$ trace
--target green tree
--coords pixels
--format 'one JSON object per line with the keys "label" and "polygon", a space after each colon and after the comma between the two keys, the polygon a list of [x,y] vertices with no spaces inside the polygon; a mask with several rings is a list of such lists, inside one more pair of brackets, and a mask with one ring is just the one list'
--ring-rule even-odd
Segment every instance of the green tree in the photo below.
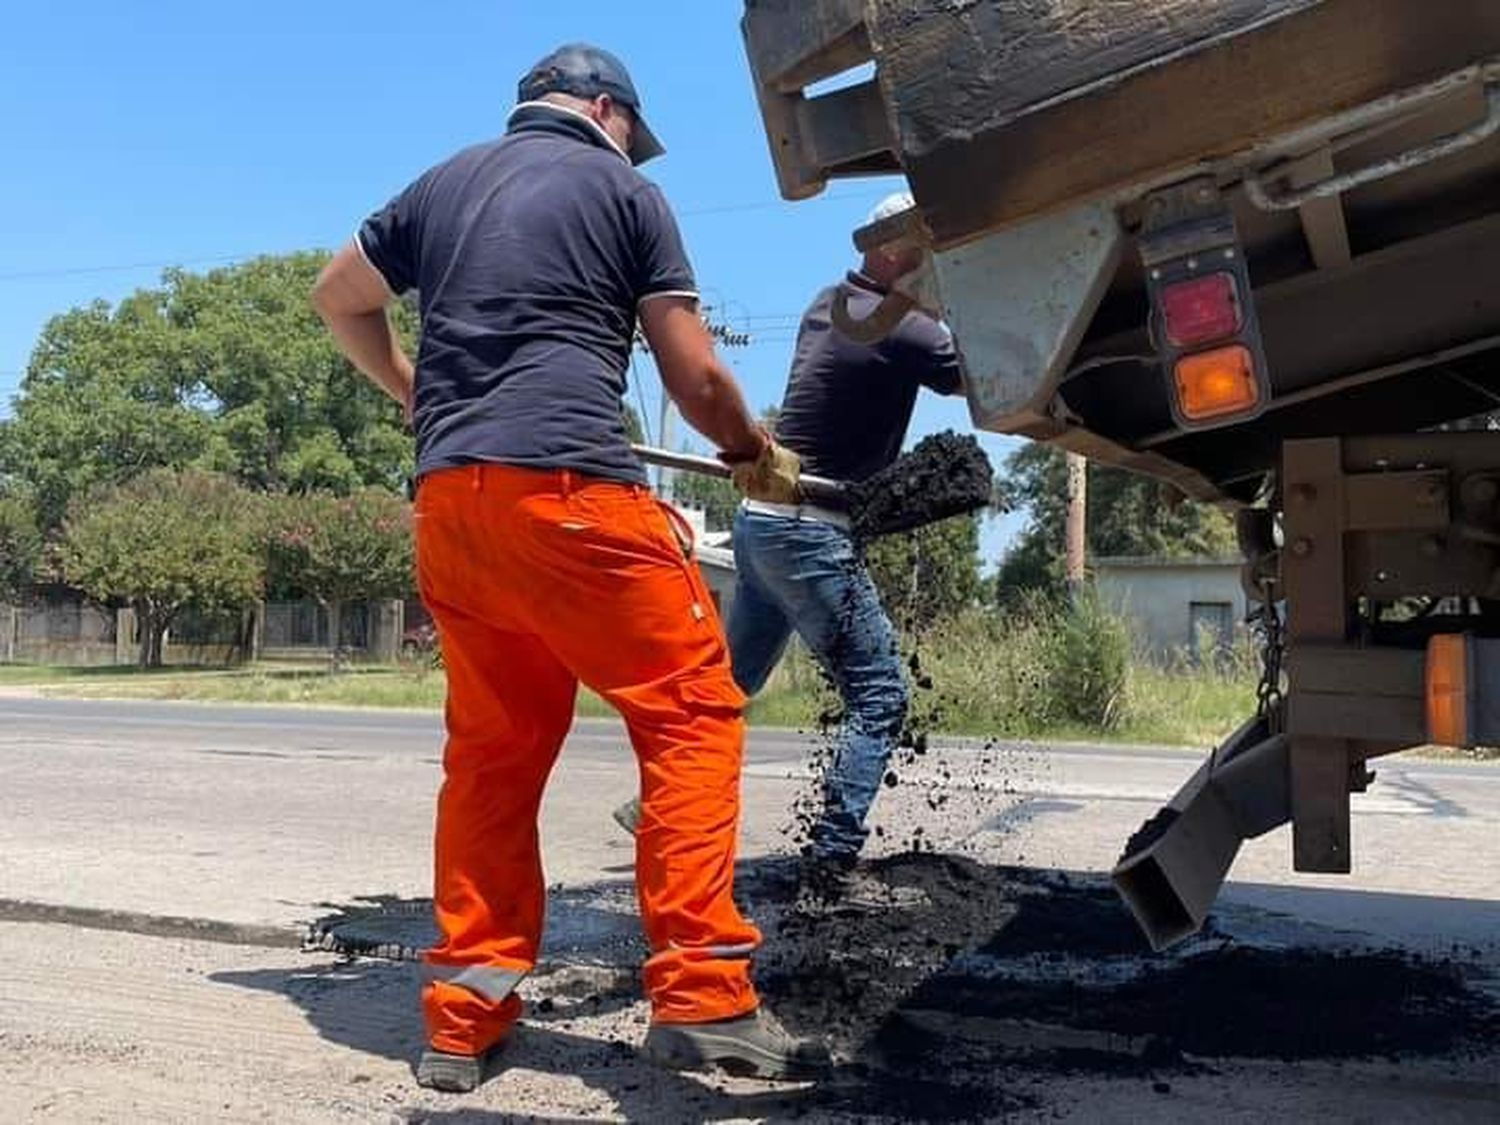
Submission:
{"label": "green tree", "polygon": [[42,559],[43,541],[32,503],[19,496],[0,496],[0,601],[12,600],[31,583]]}
{"label": "green tree", "polygon": [[336,656],[340,646],[341,608],[347,602],[408,596],[414,587],[414,561],[410,505],[401,497],[384,489],[366,488],[344,497],[325,492],[279,497],[272,502],[268,526],[271,589],[281,594],[313,597],[328,610],[330,641]]}
{"label": "green tree", "polygon": [[[1090,462],[1088,473],[1087,539],[1090,556],[1145,556],[1192,557],[1232,555],[1237,551],[1233,520],[1223,509],[1184,498],[1174,487],[1152,478]],[[1062,450],[1032,442],[1008,456],[997,490],[998,507],[1028,510],[1030,520],[1001,564],[997,584],[1000,598],[1026,588],[1058,592],[1063,585],[1066,508],[1066,467]]]}
{"label": "green tree", "polygon": [[675,503],[704,511],[706,528],[710,531],[726,531],[731,529],[741,497],[730,480],[679,470],[673,474],[671,486],[672,499]]}
{"label": "green tree", "polygon": [[[730,480],[684,470],[673,472],[670,499],[679,504],[701,510],[705,513],[705,523],[708,531],[727,531],[732,529],[735,514],[742,498]],[[773,434],[780,415],[780,407],[772,405],[763,409],[759,420]]]}
{"label": "green tree", "polygon": [[635,409],[628,404],[623,404],[622,409],[627,439],[633,443],[643,443],[645,438],[639,415]]}
{"label": "green tree", "polygon": [[121,483],[146,469],[159,466],[181,467],[208,459],[213,437],[212,418],[187,403],[185,391],[170,380],[164,337],[151,294],[137,294],[112,311],[103,301],[54,317],[44,329],[14,405],[14,417],[0,422],[0,473],[28,486],[35,496],[40,520],[48,529],[60,524],[71,498],[99,485]]}
{"label": "green tree", "polygon": [[[397,406],[353,370],[310,305],[309,292],[328,255],[317,251],[263,257],[202,275],[174,269],[165,276],[164,315],[175,336],[175,349],[182,357],[182,381],[194,401],[210,407],[219,423],[218,433],[231,452],[235,472],[249,484],[265,488],[352,490],[365,484],[398,487],[411,466],[412,450]],[[392,305],[393,320],[407,350],[414,348],[418,323],[409,301]]]}
{"label": "green tree", "polygon": [[[120,483],[151,467],[196,467],[228,472],[253,488],[301,490],[323,488],[344,492],[375,483],[396,488],[411,470],[412,453],[398,407],[353,371],[311,308],[307,295],[327,255],[310,252],[263,258],[202,274],[169,269],[158,288],[140,290],[113,306],[101,301],[52,317],[38,339],[10,419],[0,423],[0,471],[34,490],[44,527],[60,523],[71,499],[100,484]],[[415,340],[417,318],[408,303],[396,303],[392,316],[407,346]]]}
{"label": "green tree", "polygon": [[195,470],[154,469],[122,484],[101,486],[74,501],[64,526],[62,558],[66,579],[96,600],[108,604],[128,604],[135,610],[140,641],[139,658],[141,666],[160,666],[165,633],[181,612],[190,607],[208,613],[245,608],[260,596],[264,582],[264,554],[261,544],[261,504],[228,476]]}
{"label": "green tree", "polygon": [[942,621],[950,620],[977,601],[983,585],[980,573],[979,538],[979,515],[968,515],[945,520],[911,532],[877,539],[866,548],[866,559],[887,611],[904,630],[922,631]]}

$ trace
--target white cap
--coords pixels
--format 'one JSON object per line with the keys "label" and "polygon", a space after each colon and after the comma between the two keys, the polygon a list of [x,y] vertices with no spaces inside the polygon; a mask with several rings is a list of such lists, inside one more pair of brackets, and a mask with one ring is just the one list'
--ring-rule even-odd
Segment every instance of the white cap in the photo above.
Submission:
{"label": "white cap", "polygon": [[914,207],[916,202],[910,191],[899,191],[884,198],[872,209],[866,221],[866,226],[875,224]]}

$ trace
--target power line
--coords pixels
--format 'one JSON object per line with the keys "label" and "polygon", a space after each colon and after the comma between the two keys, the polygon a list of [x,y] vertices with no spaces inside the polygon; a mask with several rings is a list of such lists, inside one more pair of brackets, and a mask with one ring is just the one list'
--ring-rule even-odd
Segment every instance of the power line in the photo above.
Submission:
{"label": "power line", "polygon": [[[140,262],[66,267],[0,273],[0,282],[29,281],[120,272],[164,269],[191,265],[232,264],[271,254],[266,250],[240,254],[208,256],[170,261]],[[681,218],[732,214],[791,206],[785,200],[764,200],[759,201],[708,206],[681,210],[676,214]],[[879,192],[858,192],[826,195],[803,201],[801,205],[812,203],[846,202],[873,198]]]}
{"label": "power line", "polygon": [[30,280],[151,269],[164,269],[176,266],[231,263],[248,260],[261,254],[251,254],[184,259],[171,262],[157,262],[71,267],[46,270],[26,271],[0,274],[0,282]]}

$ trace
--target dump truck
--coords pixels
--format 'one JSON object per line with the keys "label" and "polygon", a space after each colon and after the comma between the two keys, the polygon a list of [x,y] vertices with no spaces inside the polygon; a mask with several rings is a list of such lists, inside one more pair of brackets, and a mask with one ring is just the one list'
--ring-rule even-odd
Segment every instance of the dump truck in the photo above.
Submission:
{"label": "dump truck", "polygon": [[911,210],[855,232],[860,249],[897,240],[923,249],[923,261],[864,322],[835,309],[842,330],[873,340],[918,306],[948,322],[964,365],[969,409],[977,429],[1019,435],[1170,482],[1190,497],[1234,508],[1264,667],[1257,708],[1129,843],[1112,879],[1156,949],[1199,929],[1243,841],[1290,822],[1296,871],[1350,872],[1350,795],[1369,786],[1372,759],[1415,746],[1500,744],[1500,433],[1500,404],[1500,2],[1467,0],[747,0],[741,29],[781,195],[804,200],[842,177],[904,174],[916,202]]}

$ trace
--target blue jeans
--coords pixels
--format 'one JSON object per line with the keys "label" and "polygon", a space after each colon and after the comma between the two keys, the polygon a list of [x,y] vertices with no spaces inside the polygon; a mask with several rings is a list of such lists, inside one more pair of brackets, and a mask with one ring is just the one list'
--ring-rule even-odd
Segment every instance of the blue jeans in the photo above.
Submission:
{"label": "blue jeans", "polygon": [[738,581],[727,629],[735,680],[747,695],[758,693],[782,654],[793,630],[801,637],[839,693],[845,710],[825,779],[823,812],[812,833],[812,853],[820,858],[853,859],[868,836],[864,824],[907,716],[908,695],[894,629],[879,601],[878,592],[845,531],[822,522],[740,511],[736,518],[733,539]]}

